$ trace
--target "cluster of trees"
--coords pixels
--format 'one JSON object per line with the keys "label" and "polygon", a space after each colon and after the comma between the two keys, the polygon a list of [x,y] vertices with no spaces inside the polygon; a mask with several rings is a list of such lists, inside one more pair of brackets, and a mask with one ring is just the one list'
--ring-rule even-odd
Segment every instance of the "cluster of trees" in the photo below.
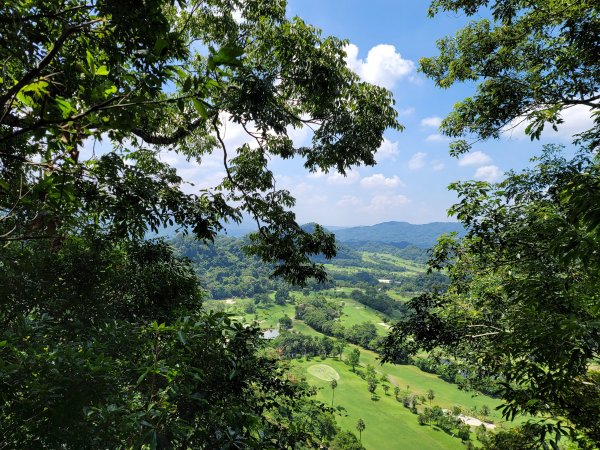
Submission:
{"label": "cluster of trees", "polygon": [[[527,448],[554,443],[566,434],[582,448],[596,448],[600,438],[600,373],[591,365],[600,355],[600,311],[598,304],[600,261],[597,249],[600,242],[600,166],[597,154],[600,142],[600,70],[599,44],[600,16],[597,2],[549,2],[541,0],[522,2],[455,0],[434,0],[429,13],[451,11],[479,17],[454,35],[438,41],[439,56],[421,60],[421,70],[443,88],[462,81],[477,81],[476,93],[458,104],[441,125],[441,132],[457,140],[450,145],[454,156],[469,151],[473,142],[498,137],[508,128],[525,122],[525,132],[535,141],[548,126],[556,130],[563,125],[566,109],[577,108],[590,115],[589,128],[572,138],[577,150],[569,149],[570,158],[563,157],[564,148],[548,144],[531,167],[519,173],[508,173],[501,182],[468,181],[451,184],[460,199],[450,210],[468,231],[463,240],[449,235],[439,241],[431,256],[430,269],[447,271],[451,282],[446,294],[425,294],[410,302],[411,314],[395,326],[386,344],[386,359],[424,349],[441,348],[503,381],[500,392],[503,402],[502,412],[509,420],[519,414],[542,415],[542,419],[511,435],[518,444],[494,444],[496,448]],[[498,434],[500,442],[507,434]]]}
{"label": "cluster of trees", "polygon": [[281,333],[278,337],[273,340],[274,347],[278,350],[278,354],[285,358],[310,357],[322,356],[327,358],[331,355],[338,355],[340,359],[346,344],[344,341],[333,339],[327,336],[320,338],[316,336],[310,336],[299,333],[287,332],[289,333]]}
{"label": "cluster of trees", "polygon": [[[216,300],[238,297],[250,297],[264,299],[271,291],[289,291],[289,286],[281,281],[270,276],[274,266],[263,262],[257,257],[247,255],[244,249],[251,242],[247,239],[217,235],[210,243],[199,242],[194,236],[183,234],[178,234],[168,241],[177,249],[178,255],[189,259],[194,269],[209,297]],[[306,289],[317,291],[334,287],[333,281],[318,282],[312,279],[306,281]],[[268,299],[263,302],[268,305]]]}
{"label": "cluster of trees", "polygon": [[[317,225],[309,233],[299,226],[291,209],[295,201],[286,190],[277,190],[268,162],[275,157],[301,157],[307,169],[344,172],[359,164],[373,165],[386,128],[399,128],[390,91],[361,82],[345,65],[344,41],[326,36],[300,19],[287,19],[285,0],[171,0],[81,1],[0,1],[1,73],[0,82],[0,448],[34,448],[318,448],[333,440],[337,430],[332,416],[306,398],[306,387],[290,381],[276,362],[262,352],[265,343],[258,328],[239,324],[223,314],[201,312],[201,295],[195,270],[161,241],[145,242],[146,234],[167,227],[188,231],[201,240],[212,241],[225,223],[249,215],[257,222],[257,232],[250,236],[245,250],[270,266],[271,274],[296,284],[327,278],[323,266],[311,260],[314,255],[335,256],[335,238]],[[169,161],[202,165],[205,157],[217,152],[225,176],[214,186],[192,192]],[[225,124],[241,126],[256,145],[226,146],[222,132]],[[311,144],[296,148],[286,130],[306,126],[316,129]],[[239,279],[226,280],[231,264],[221,261],[226,270],[214,276],[230,286],[246,283],[247,272],[239,271]],[[248,279],[247,290],[258,288]]]}
{"label": "cluster of trees", "polygon": [[377,399],[376,390],[380,383],[381,383],[385,393],[387,394],[390,388],[389,381],[387,376],[385,373],[378,378],[378,375],[375,369],[372,365],[368,364],[366,367],[364,373],[363,371],[359,372],[360,376],[367,382],[367,388],[371,395],[371,399]]}
{"label": "cluster of trees", "polygon": [[425,372],[437,374],[445,381],[456,384],[460,389],[469,390],[476,390],[489,396],[497,398],[501,395],[503,379],[485,373],[476,366],[467,362],[461,358],[455,359],[446,358],[442,357],[439,352],[432,352],[428,357],[420,356],[410,358],[410,362]]}
{"label": "cluster of trees", "polygon": [[215,237],[214,241],[208,244],[203,244],[190,235],[178,234],[169,241],[177,250],[181,256],[190,259],[204,289],[209,292],[212,299],[225,299],[233,297],[252,297],[258,294],[267,293],[276,289],[279,283],[269,277],[273,266],[261,262],[257,257],[248,257],[242,249],[248,242],[241,239],[222,236]]}
{"label": "cluster of trees", "polygon": [[407,309],[402,302],[396,301],[387,295],[385,292],[373,287],[371,287],[364,290],[353,290],[350,295],[351,298],[362,304],[394,318],[398,318],[402,316]]}
{"label": "cluster of trees", "polygon": [[375,350],[379,348],[381,339],[378,337],[376,325],[369,322],[365,322],[348,327],[344,327],[338,320],[341,314],[341,308],[340,304],[328,300],[321,296],[307,299],[296,306],[295,318],[304,322],[316,330],[326,335],[335,337],[360,346],[364,348]]}
{"label": "cluster of trees", "polygon": [[422,412],[418,414],[417,419],[420,425],[435,425],[446,433],[456,436],[464,442],[469,441],[471,433],[469,425],[465,424],[461,419],[450,410],[445,411],[437,405],[432,407],[425,407]]}

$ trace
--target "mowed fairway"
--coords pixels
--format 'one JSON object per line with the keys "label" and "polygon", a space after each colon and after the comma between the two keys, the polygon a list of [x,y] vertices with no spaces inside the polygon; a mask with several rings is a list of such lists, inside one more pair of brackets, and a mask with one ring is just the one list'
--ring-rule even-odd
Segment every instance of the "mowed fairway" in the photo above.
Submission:
{"label": "mowed fairway", "polygon": [[336,417],[338,424],[344,429],[351,430],[358,436],[356,429],[356,423],[360,417],[366,423],[366,428],[362,434],[362,444],[369,450],[396,450],[401,449],[430,450],[465,449],[459,439],[450,436],[432,427],[418,425],[417,417],[395,400],[393,393],[388,396],[384,395],[383,390],[378,386],[379,401],[371,400],[371,396],[367,389],[367,383],[351,371],[351,367],[340,361],[330,358],[324,361],[316,358],[310,361],[296,361],[292,364],[303,367],[308,382],[319,388],[317,398],[327,404],[331,405],[332,393],[330,382],[314,375],[314,366],[327,366],[339,375],[335,392],[335,407],[343,407],[341,414]]}

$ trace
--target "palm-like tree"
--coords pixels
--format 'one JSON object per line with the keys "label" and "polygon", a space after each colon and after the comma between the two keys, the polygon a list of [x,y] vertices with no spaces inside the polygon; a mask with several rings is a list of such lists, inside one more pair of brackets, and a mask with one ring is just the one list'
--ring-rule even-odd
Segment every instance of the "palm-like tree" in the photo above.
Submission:
{"label": "palm-like tree", "polygon": [[427,392],[427,397],[430,403],[430,407],[432,402],[432,401],[435,397],[435,394],[433,390],[431,389],[430,388]]}
{"label": "palm-like tree", "polygon": [[335,388],[336,390],[338,384],[336,380],[334,379],[332,379],[330,383],[330,385],[332,389],[332,408],[334,405],[334,396]]}
{"label": "palm-like tree", "polygon": [[362,442],[362,431],[364,431],[366,427],[365,422],[361,419],[359,417],[356,427],[359,432],[359,441]]}

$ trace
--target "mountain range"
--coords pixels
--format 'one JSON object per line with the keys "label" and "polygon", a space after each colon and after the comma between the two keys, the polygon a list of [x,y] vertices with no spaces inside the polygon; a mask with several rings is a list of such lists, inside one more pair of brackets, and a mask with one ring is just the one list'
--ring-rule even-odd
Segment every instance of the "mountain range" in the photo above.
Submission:
{"label": "mountain range", "polygon": [[430,248],[436,243],[437,237],[444,233],[456,232],[460,236],[464,236],[465,230],[463,226],[457,222],[435,222],[424,224],[411,224],[407,222],[400,222],[393,221],[376,224],[371,226],[363,226],[338,229],[334,231],[337,240],[341,242],[380,242],[402,247],[410,244],[425,248]]}

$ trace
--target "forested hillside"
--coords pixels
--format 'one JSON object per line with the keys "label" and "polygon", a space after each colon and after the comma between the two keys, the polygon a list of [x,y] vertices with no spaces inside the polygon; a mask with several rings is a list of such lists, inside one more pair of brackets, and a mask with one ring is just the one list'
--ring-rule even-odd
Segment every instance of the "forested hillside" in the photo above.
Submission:
{"label": "forested hillside", "polygon": [[[340,244],[336,257],[330,260],[320,257],[313,258],[314,262],[324,264],[331,280],[324,282],[309,281],[305,289],[316,291],[329,288],[335,284],[342,286],[382,286],[381,280],[392,284],[397,292],[409,294],[430,289],[443,290],[448,282],[446,275],[437,273],[427,274],[423,264],[427,257],[427,251],[419,247],[410,245],[400,248],[392,245],[374,242]],[[227,299],[233,297],[252,297],[282,288],[284,284],[279,280],[271,278],[272,266],[262,263],[258,258],[245,255],[243,248],[250,244],[250,239],[219,236],[210,244],[202,244],[189,235],[178,235],[170,241],[180,255],[190,259],[202,285],[214,299]]]}

